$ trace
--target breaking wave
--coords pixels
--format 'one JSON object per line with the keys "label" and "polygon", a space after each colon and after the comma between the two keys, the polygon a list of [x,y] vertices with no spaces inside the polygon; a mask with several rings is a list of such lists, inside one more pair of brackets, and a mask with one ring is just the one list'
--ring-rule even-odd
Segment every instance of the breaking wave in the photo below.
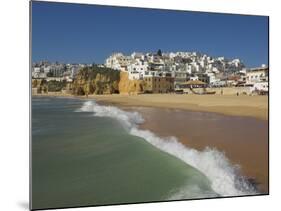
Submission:
{"label": "breaking wave", "polygon": [[[96,116],[113,118],[119,121],[130,134],[136,136],[141,137],[154,146],[174,156],[197,169],[205,175],[210,181],[212,189],[221,196],[228,196],[251,195],[257,193],[255,187],[249,183],[245,177],[241,176],[238,165],[233,165],[225,155],[224,153],[212,148],[207,147],[202,151],[190,148],[179,142],[176,137],[170,137],[162,138],[148,130],[141,130],[137,126],[145,121],[138,112],[131,112],[125,111],[113,106],[105,106],[97,104],[95,101],[86,101],[78,111],[83,112],[92,112]],[[170,198],[174,199],[184,195],[184,189]]]}

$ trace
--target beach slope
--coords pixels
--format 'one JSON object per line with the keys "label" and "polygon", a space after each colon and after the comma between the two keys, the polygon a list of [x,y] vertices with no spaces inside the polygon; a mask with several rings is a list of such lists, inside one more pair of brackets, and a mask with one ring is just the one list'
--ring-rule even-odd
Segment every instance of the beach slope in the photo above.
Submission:
{"label": "beach slope", "polygon": [[252,96],[220,95],[187,95],[165,94],[143,94],[141,95],[94,95],[89,97],[101,102],[115,104],[125,106],[135,106],[150,107],[169,108],[189,110],[193,111],[214,112],[229,115],[254,117],[259,119],[268,120],[268,96]]}

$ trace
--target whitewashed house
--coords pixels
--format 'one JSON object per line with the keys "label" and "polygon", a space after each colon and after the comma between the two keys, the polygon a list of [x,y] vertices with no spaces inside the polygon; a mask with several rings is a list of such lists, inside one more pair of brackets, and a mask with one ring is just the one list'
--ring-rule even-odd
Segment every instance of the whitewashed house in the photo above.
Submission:
{"label": "whitewashed house", "polygon": [[260,67],[258,68],[253,68],[247,71],[246,74],[246,84],[250,85],[254,85],[255,83],[262,82],[268,82],[268,67]]}
{"label": "whitewashed house", "polygon": [[[132,63],[127,66],[127,70],[129,74],[129,79],[142,79],[144,75],[145,72],[149,70],[148,69],[149,65],[147,61],[140,59],[136,59],[132,61]],[[136,75],[139,74],[139,76]]]}
{"label": "whitewashed house", "polygon": [[121,70],[126,71],[126,67],[130,64],[131,60],[132,60],[130,56],[125,56],[121,53],[115,53],[110,56],[110,57],[106,59],[105,64],[106,67],[109,68],[116,70]]}

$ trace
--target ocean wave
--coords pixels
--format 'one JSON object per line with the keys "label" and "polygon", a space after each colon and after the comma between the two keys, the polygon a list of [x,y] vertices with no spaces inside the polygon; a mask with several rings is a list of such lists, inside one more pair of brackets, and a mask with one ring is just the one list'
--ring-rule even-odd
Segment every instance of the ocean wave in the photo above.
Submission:
{"label": "ocean wave", "polygon": [[[239,165],[233,165],[223,152],[221,152],[214,148],[207,147],[201,151],[187,147],[178,141],[176,137],[168,137],[162,138],[148,130],[141,130],[137,126],[145,121],[138,112],[131,112],[125,111],[113,106],[105,106],[97,104],[95,101],[86,101],[78,111],[83,112],[93,112],[93,115],[103,117],[109,117],[118,120],[131,135],[141,137],[154,146],[174,156],[192,166],[204,174],[210,181],[212,189],[221,196],[228,196],[251,195],[257,193],[255,187],[249,183],[245,177],[241,176]],[[184,191],[187,189],[183,189],[171,197],[171,199],[179,199],[176,197],[188,196],[188,192]]]}

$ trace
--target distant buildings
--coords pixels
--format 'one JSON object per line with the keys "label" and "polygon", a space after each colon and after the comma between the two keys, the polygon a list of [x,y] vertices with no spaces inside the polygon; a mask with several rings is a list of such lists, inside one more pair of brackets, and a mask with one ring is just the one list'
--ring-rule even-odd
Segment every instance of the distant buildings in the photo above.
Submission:
{"label": "distant buildings", "polygon": [[[254,90],[261,88],[258,87],[268,87],[268,67],[264,66],[256,68],[247,69],[240,59],[227,59],[224,57],[214,57],[196,52],[158,52],[157,53],[147,52],[149,53],[134,52],[130,55],[125,55],[121,52],[112,54],[106,59],[104,64],[100,64],[96,66],[110,68],[119,71],[127,72],[129,80],[140,80],[144,82],[144,91],[151,93],[162,93],[173,92],[175,88],[189,81],[201,81],[208,87],[241,86],[246,86],[255,87]],[[79,70],[93,64],[73,64],[51,63],[47,61],[41,61],[32,65],[32,79],[45,79],[48,81],[52,80],[72,82]]]}
{"label": "distant buildings", "polygon": [[145,82],[144,87],[144,92],[151,93],[166,93],[173,92],[174,90],[174,79],[169,72],[164,75],[160,75],[162,74],[156,76],[148,75],[143,78],[144,82]]}
{"label": "distant buildings", "polygon": [[245,69],[245,65],[238,59],[229,60],[223,57],[214,58],[205,54],[201,54],[196,52],[174,52],[160,53],[162,54],[148,52],[148,53],[133,52],[131,55],[125,55],[121,53],[115,53],[106,59],[105,64],[106,67],[121,71],[127,72],[130,80],[146,80],[147,77],[154,78],[165,77],[169,73],[173,79],[174,87],[178,84],[192,80],[199,80],[211,86],[222,86],[239,84],[237,81],[228,80],[229,76],[237,75],[240,71]]}
{"label": "distant buildings", "polygon": [[263,66],[263,67],[254,68],[250,69],[246,72],[246,84],[252,85],[259,82],[268,82],[268,74],[269,70],[268,67]]}
{"label": "distant buildings", "polygon": [[105,66],[112,69],[119,70],[125,70],[130,63],[132,59],[132,58],[128,56],[125,56],[121,53],[115,53],[110,56],[110,57],[106,59]]}
{"label": "distant buildings", "polygon": [[72,82],[79,70],[86,66],[90,66],[92,65],[80,64],[67,64],[57,63],[59,62],[52,63],[45,61],[40,61],[42,62],[34,63],[32,65],[32,78],[35,79],[45,79],[48,81],[52,80],[61,81],[65,80],[68,82]]}
{"label": "distant buildings", "polygon": [[251,90],[251,92],[268,93],[269,89],[268,91],[269,86],[268,83],[269,73],[269,68],[263,65],[262,67],[254,68],[248,70],[246,74],[246,84],[252,87]]}

